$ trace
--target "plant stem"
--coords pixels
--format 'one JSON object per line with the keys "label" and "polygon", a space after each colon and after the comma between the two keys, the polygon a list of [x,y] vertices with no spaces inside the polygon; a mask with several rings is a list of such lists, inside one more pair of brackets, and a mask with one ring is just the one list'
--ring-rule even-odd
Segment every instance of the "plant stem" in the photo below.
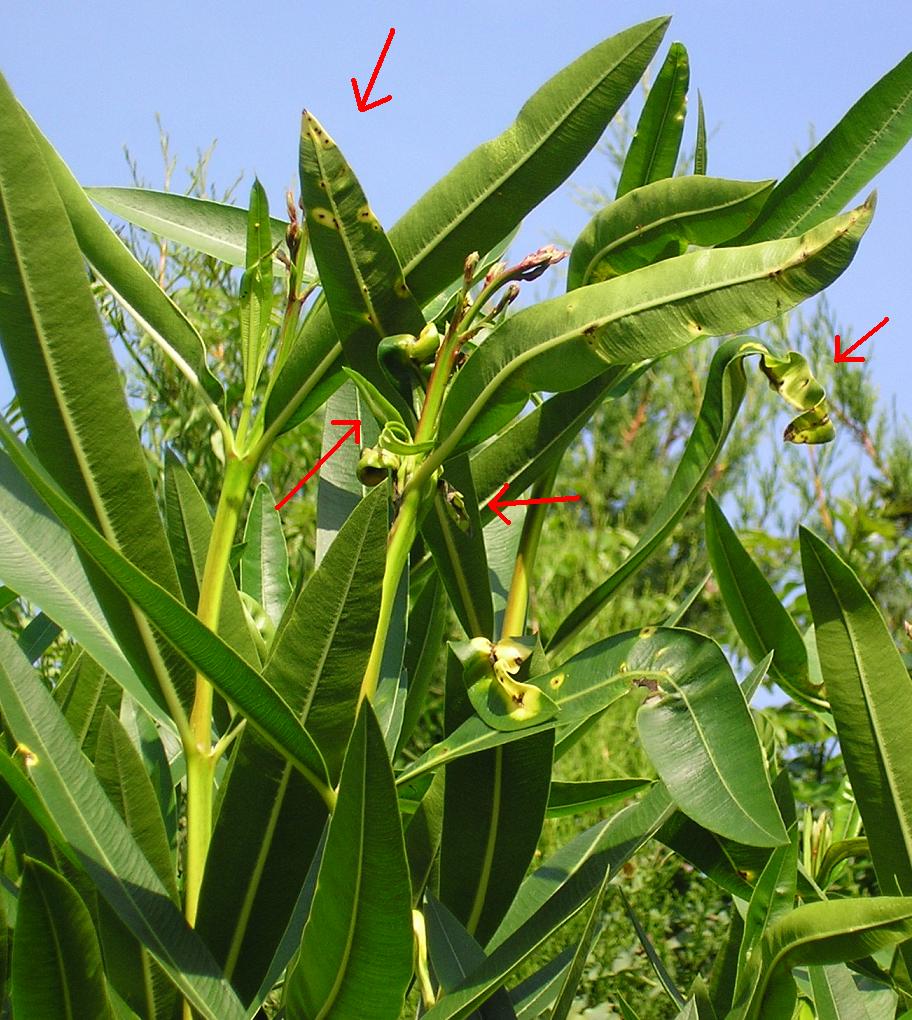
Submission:
{"label": "plant stem", "polygon": [[[204,868],[211,834],[214,769],[218,760],[212,745],[212,719],[213,687],[205,677],[198,672],[193,705],[190,716],[190,740],[184,744],[187,773],[187,843],[185,877],[185,915],[190,926],[195,923]],[[226,572],[242,506],[254,469],[251,462],[230,458],[228,464],[213,527],[201,584],[197,616],[210,630],[217,631]]]}
{"label": "plant stem", "polygon": [[369,659],[363,678],[359,698],[359,704],[366,698],[372,701],[378,684],[383,655],[397,591],[417,532],[418,516],[422,501],[421,490],[413,490],[404,498],[389,535],[385,568],[382,585],[380,610]]}
{"label": "plant stem", "polygon": [[[534,504],[527,507],[507,601],[504,612],[501,638],[505,640],[510,637],[518,637],[524,634],[529,603],[530,581],[538,548],[547,504]],[[532,498],[541,498],[549,496],[553,489],[559,461],[533,485]]]}

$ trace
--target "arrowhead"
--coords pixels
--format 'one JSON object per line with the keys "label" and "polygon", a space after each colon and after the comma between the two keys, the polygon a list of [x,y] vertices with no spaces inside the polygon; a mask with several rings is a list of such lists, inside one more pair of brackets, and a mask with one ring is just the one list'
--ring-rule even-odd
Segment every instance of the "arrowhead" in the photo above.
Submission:
{"label": "arrowhead", "polygon": [[[862,356],[851,356],[846,352],[845,354],[841,348],[841,338],[839,334],[835,334],[834,363],[838,364],[843,363],[863,363],[866,359]],[[854,347],[849,349],[851,351]]]}
{"label": "arrowhead", "polygon": [[373,102],[368,102],[371,90],[371,86],[369,86],[364,96],[362,96],[356,78],[352,77],[351,81],[357,107],[360,112],[364,112],[384,104],[393,98],[389,95]]}
{"label": "arrowhead", "polygon": [[501,498],[507,491],[509,483],[505,483],[500,491],[489,501],[488,506],[491,511],[499,517],[505,524],[510,525],[511,521],[505,515],[499,507],[504,506],[511,505],[506,502],[501,502]]}
{"label": "arrowhead", "polygon": [[356,445],[361,446],[361,420],[331,420],[331,425],[341,425],[350,426],[349,431],[354,437]]}

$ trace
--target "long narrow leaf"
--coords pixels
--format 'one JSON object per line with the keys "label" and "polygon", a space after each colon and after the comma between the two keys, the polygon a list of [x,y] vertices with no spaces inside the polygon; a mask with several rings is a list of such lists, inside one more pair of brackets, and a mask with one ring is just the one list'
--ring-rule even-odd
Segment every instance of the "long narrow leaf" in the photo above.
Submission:
{"label": "long narrow leaf", "polygon": [[676,165],[683,133],[689,77],[689,62],[686,48],[676,41],[671,46],[647,97],[621,171],[616,198],[620,198],[633,189],[673,175]]}
{"label": "long narrow leaf", "polygon": [[801,237],[734,249],[712,249],[690,253],[523,309],[496,328],[462,368],[449,391],[441,413],[439,460],[484,441],[521,410],[531,392],[572,390],[591,380],[611,364],[630,364],[667,354],[700,338],[734,332],[754,326],[785,311],[829,285],[848,266],[874,211],[870,202],[847,214],[833,218]]}
{"label": "long narrow leaf", "polygon": [[203,944],[187,926],[183,917],[94,776],[93,771],[53,699],[6,632],[0,628],[0,708],[6,725],[22,750],[30,778],[43,803],[66,842],[66,846],[133,934],[145,945],[167,971],[172,981],[203,1015],[212,1020],[242,1020],[244,1011]]}
{"label": "long narrow leaf", "polygon": [[[515,122],[505,132],[475,149],[424,195],[389,231],[389,238],[402,267],[408,287],[419,303],[429,300],[460,275],[465,258],[473,251],[487,252],[569,176],[595,144],[636,83],[660,43],[669,19],[660,18],[635,26],[595,46],[543,85],[524,105]],[[324,308],[307,323],[278,379],[267,408],[267,426],[281,417],[284,428],[292,427],[310,409],[301,402],[303,392],[312,386],[319,369],[328,370],[335,362],[339,349],[329,313]]]}
{"label": "long narrow leaf", "polygon": [[912,136],[912,52],[905,57],[858,100],[831,132],[814,147],[775,188],[764,210],[749,228],[730,243],[746,244],[793,235],[808,230],[842,209],[902,149]]}
{"label": "long narrow leaf", "polygon": [[40,496],[65,524],[73,537],[98,565],[162,631],[185,658],[211,680],[215,688],[238,707],[273,745],[317,784],[326,783],[325,764],[313,740],[300,724],[285,701],[254,669],[194,616],[173,596],[121,555],[92,525],[55,484],[4,422],[0,419],[0,440],[11,460]]}

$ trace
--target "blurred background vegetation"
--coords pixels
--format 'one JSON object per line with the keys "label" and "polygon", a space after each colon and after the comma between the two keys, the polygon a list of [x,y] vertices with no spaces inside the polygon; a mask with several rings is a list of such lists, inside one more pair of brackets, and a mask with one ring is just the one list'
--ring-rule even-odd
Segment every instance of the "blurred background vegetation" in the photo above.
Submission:
{"label": "blurred background vegetation", "polygon": [[[909,594],[912,577],[912,445],[907,421],[880,400],[866,365],[834,366],[832,356],[833,334],[853,335],[822,300],[758,331],[774,350],[796,349],[806,355],[827,392],[839,435],[829,447],[789,447],[780,440],[786,414],[758,371],[717,469],[706,486],[721,502],[740,536],[803,628],[810,620],[799,586],[796,526],[800,521],[826,534],[855,568],[883,611],[903,652],[909,654]],[[698,410],[714,344],[696,345],[654,367],[624,396],[601,407],[563,459],[554,492],[579,493],[581,500],[546,516],[533,595],[532,622],[546,634],[631,551],[666,489]],[[644,1020],[668,1018],[677,1012],[631,923],[632,911],[672,981],[685,990],[698,972],[707,977],[734,908],[729,897],[660,845],[652,844],[624,869],[625,902],[616,890],[606,899],[603,933],[586,971],[577,1014],[590,1020],[618,1018],[622,996]],[[222,454],[205,418],[178,372],[98,283],[97,295],[120,356],[133,412],[157,483],[166,451],[173,444],[212,506],[217,498]],[[241,369],[235,271],[214,259],[124,228],[123,237],[198,328],[223,377],[240,390]],[[672,539],[567,650],[567,654],[603,636],[663,621],[707,574],[700,499],[679,524]],[[843,795],[836,742],[773,689],[754,700],[768,724],[764,731],[817,814],[832,810]],[[650,774],[634,737],[636,704],[622,700],[558,765],[558,777],[570,781]],[[274,494],[284,493],[319,456],[322,426],[320,413],[275,444],[264,474]],[[209,148],[180,173],[166,133],[160,130],[164,175],[147,181],[127,153],[135,183],[233,202],[238,182],[219,190],[208,179]],[[0,599],[7,626],[19,631],[51,676],[58,673],[66,652],[65,641],[16,599]],[[682,622],[719,640],[742,677],[747,670],[744,654],[710,578]],[[306,487],[282,512],[296,578],[308,574],[314,558],[316,486]],[[578,190],[579,199],[593,212],[608,200],[631,130],[621,117],[605,145],[605,188]],[[615,809],[547,821],[539,856],[547,854]],[[436,698],[409,750],[416,754],[439,735],[443,655]],[[864,873],[845,871],[846,887],[865,880]],[[530,969],[563,947],[547,945]],[[548,287],[560,287],[555,270]]]}

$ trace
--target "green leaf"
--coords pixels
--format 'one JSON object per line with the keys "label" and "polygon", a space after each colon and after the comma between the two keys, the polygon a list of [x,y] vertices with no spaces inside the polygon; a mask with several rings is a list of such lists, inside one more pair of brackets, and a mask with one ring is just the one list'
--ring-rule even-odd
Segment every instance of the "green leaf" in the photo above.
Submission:
{"label": "green leaf", "polygon": [[461,494],[468,519],[468,529],[461,528],[448,512],[446,494],[438,489],[431,508],[422,522],[421,532],[433,556],[435,565],[459,622],[469,637],[493,636],[494,620],[485,546],[478,509],[478,501],[467,458],[456,458],[447,465],[444,477],[445,483]]}
{"label": "green leaf", "polygon": [[908,753],[908,734],[912,719],[912,682],[879,611],[851,568],[819,538],[802,527],[800,536],[802,566],[815,628],[817,650],[845,765],[864,825],[881,892],[889,894],[912,892],[912,762]]}
{"label": "green leaf", "polygon": [[109,1001],[100,949],[90,915],[77,892],[63,877],[41,862],[26,857],[21,886],[13,947],[11,1000],[17,1020],[46,1020],[51,1017],[72,1020],[90,1016],[99,1020],[113,1020],[114,1015]]}
{"label": "green leaf", "polygon": [[[154,789],[139,755],[124,728],[110,710],[106,708],[100,730],[95,765],[96,777],[144,855],[173,900],[178,901],[173,862],[163,820]],[[99,906],[99,927],[109,979],[128,1004],[143,1017],[152,1020],[176,1008],[176,991],[148,952],[134,938],[112,909],[103,901]]]}
{"label": "green leaf", "polygon": [[327,818],[327,806],[308,783],[256,733],[246,732],[238,739],[220,788],[218,807],[202,885],[196,929],[245,1004],[254,1001],[293,914]]}
{"label": "green leaf", "polygon": [[[494,610],[492,638],[503,635],[503,620],[515,568],[519,546],[523,531],[527,507],[518,505],[511,512],[512,525],[506,528],[501,521],[492,521],[484,528],[483,535],[488,571],[488,579]],[[514,490],[516,498],[521,494],[519,490]]]}
{"label": "green leaf", "polygon": [[646,99],[620,175],[616,198],[620,198],[634,189],[674,174],[683,133],[689,77],[689,61],[685,46],[676,42],[671,45],[667,56]]}
{"label": "green leaf", "polygon": [[[479,146],[430,189],[389,231],[389,238],[405,276],[405,282],[419,304],[429,300],[460,275],[467,254],[490,250],[549,194],[562,184],[598,141],[656,51],[669,20],[662,17],[631,28],[595,46],[543,85],[523,106],[514,124],[499,136]],[[286,430],[298,422],[308,408],[302,397],[337,360],[339,350],[329,311],[323,309],[309,319],[278,378],[267,407],[266,427],[279,419]]]}
{"label": "green leaf", "polygon": [[[453,989],[485,960],[484,950],[456,918],[432,893],[427,893],[424,911],[426,922],[429,961],[439,988],[438,995],[443,994]],[[501,989],[485,1002],[479,1011],[482,1020],[517,1020],[509,995]]]}
{"label": "green leaf", "polygon": [[753,720],[739,685],[721,649],[710,639],[691,631],[659,629],[657,633],[665,645],[665,654],[655,653],[641,665],[638,655],[627,659],[630,682],[647,688],[649,694],[637,713],[637,723],[643,747],[679,808],[703,826],[731,839],[754,846],[778,846],[788,839],[771,789]]}
{"label": "green leaf", "polygon": [[819,688],[812,684],[809,676],[807,653],[801,633],[759,569],[744,548],[712,495],[708,493],[705,508],[705,525],[707,552],[719,590],[729,615],[753,662],[757,663],[772,651],[771,673],[787,693],[803,703],[825,708],[826,704]]}
{"label": "green leaf", "polygon": [[[550,650],[560,648],[588,622],[608,601],[622,584],[635,574],[668,537],[702,489],[723,448],[735,420],[746,390],[746,376],[743,360],[751,354],[760,354],[763,365],[769,360],[778,365],[787,359],[774,359],[764,345],[736,337],[723,342],[713,355],[699,413],[673,477],[663,498],[634,549],[620,565],[567,615],[545,646]],[[803,389],[817,396],[816,387],[809,381]]]}
{"label": "green leaf", "polygon": [[707,136],[703,103],[701,94],[698,89],[698,119],[694,159],[694,175],[705,175],[707,171]]}
{"label": "green leaf", "polygon": [[858,986],[852,973],[845,964],[827,966],[815,966],[808,969],[818,1020],[891,1020],[896,1014],[896,994],[884,986],[863,989]]}
{"label": "green leaf", "polygon": [[483,521],[490,523],[494,516],[487,504],[507,481],[512,491],[521,492],[552,468],[601,403],[625,392],[651,363],[645,362],[633,369],[628,366],[618,366],[611,368],[577,390],[556,394],[509,423],[490,442],[471,453],[472,472]]}
{"label": "green leaf", "polygon": [[203,944],[187,926],[185,920],[102,789],[55,702],[5,631],[0,630],[0,708],[5,724],[22,751],[29,778],[62,838],[61,849],[83,868],[124,923],[165,968],[174,983],[207,1020],[241,1020],[244,1011]]}
{"label": "green leaf", "polygon": [[411,585],[410,595],[411,603],[408,616],[409,628],[404,658],[404,669],[408,678],[408,687],[399,742],[399,751],[408,742],[422,714],[431,680],[439,663],[447,617],[446,606],[439,575],[433,571],[415,593],[415,585]]}
{"label": "green leaf", "polygon": [[739,1000],[749,978],[748,964],[754,962],[754,956],[760,954],[763,936],[774,922],[790,913],[794,907],[797,885],[798,849],[798,826],[793,824],[788,844],[775,848],[754,887],[745,918],[740,948],[734,998]]}
{"label": "green leaf", "polygon": [[30,662],[36,663],[61,632],[61,628],[44,613],[40,613],[32,619],[22,632],[19,638],[19,645]]}
{"label": "green leaf", "polygon": [[152,784],[145,770],[141,759],[125,730],[110,709],[106,709],[101,724],[95,761],[96,777],[123,820],[134,839],[174,901],[178,899],[173,863],[163,820]]}
{"label": "green leaf", "polygon": [[[286,761],[254,735],[243,734],[220,791],[220,804],[202,886],[198,927],[232,981],[247,1000],[258,989],[299,894],[326,817],[325,805],[314,797]],[[355,714],[360,686],[376,624],[385,559],[387,508],[386,494],[377,489],[358,504],[284,618],[264,668],[264,676],[325,754],[332,782],[336,783]]]}
{"label": "green leaf", "polygon": [[368,660],[379,611],[380,593],[385,565],[387,526],[387,497],[381,486],[376,488],[355,508],[327,553],[296,598],[279,629],[263,674],[306,726],[324,756],[331,777],[335,781],[356,712],[361,679]]}
{"label": "green leaf", "polygon": [[42,608],[48,616],[67,631],[126,690],[160,721],[173,728],[173,723],[159,704],[157,692],[150,693],[125,657],[109,626],[70,536],[22,478],[7,456],[0,451],[0,575],[25,598]]}
{"label": "green leaf", "polygon": [[[159,236],[241,268],[247,268],[247,246],[248,210],[206,199],[143,188],[119,187],[89,187],[84,190],[92,200],[123,219]],[[269,217],[269,250],[280,248],[285,238],[288,222]],[[315,273],[312,263],[305,271],[305,278],[313,281]],[[283,264],[274,256],[276,268]]]}
{"label": "green leaf", "polygon": [[[32,132],[6,82],[0,78],[0,317],[4,324],[0,339],[34,452],[59,485],[117,549],[167,591],[179,592],[176,573],[157,507],[146,462],[123,391],[120,373],[92,299],[83,259],[58,192]],[[191,671],[138,623],[125,599],[91,566],[88,571],[100,605],[125,655],[161,706],[170,698],[189,704],[194,684]],[[165,672],[161,659],[172,658],[170,675]]]}
{"label": "green leaf", "polygon": [[715,249],[693,252],[523,309],[495,328],[462,368],[448,392],[441,414],[439,435],[445,437],[434,455],[438,462],[491,436],[523,408],[531,392],[572,390],[591,380],[610,364],[630,364],[666,354],[701,338],[739,331],[781,314],[829,285],[848,265],[871,218],[874,205],[870,202],[847,214],[832,219],[801,237],[735,249]]}
{"label": "green leaf", "polygon": [[794,1001],[794,982],[790,974],[791,968],[798,966],[827,965],[859,959],[908,939],[912,933],[912,898],[880,896],[871,898],[827,901],[804,904],[774,923],[764,936],[762,974],[749,1000],[730,1014],[731,1020],[758,1020],[766,1016],[783,1014],[766,1012],[776,1002]]}
{"label": "green leaf", "polygon": [[274,499],[266,485],[260,482],[254,493],[244,532],[245,547],[240,560],[241,588],[265,610],[274,627],[279,625],[292,592],[288,566],[288,556],[280,516],[274,508]]}
{"label": "green leaf", "polygon": [[5,423],[0,418],[0,440],[11,460],[47,504],[67,526],[71,534],[98,565],[168,638],[182,655],[211,681],[216,689],[234,704],[267,739],[314,783],[322,787],[326,777],[325,764],[313,740],[300,724],[285,701],[252,667],[186,609],[178,600],[135,566],[104,538],[58,488]]}
{"label": "green leaf", "polygon": [[267,195],[259,181],[255,179],[251,192],[248,212],[245,260],[245,271],[242,277],[240,291],[240,333],[244,382],[247,391],[251,393],[255,390],[268,353],[273,301],[272,240],[270,231]]}
{"label": "green leaf", "polygon": [[510,993],[518,1020],[536,1020],[552,1008],[562,986],[564,976],[574,955],[574,946],[569,946],[545,965],[511,989]]}
{"label": "green leaf", "polygon": [[405,828],[405,845],[411,880],[413,909],[418,907],[437,857],[442,836],[444,774],[441,770],[433,779]]}
{"label": "green leaf", "polygon": [[[539,839],[547,803],[553,757],[554,733],[550,730],[448,763],[446,771],[443,829],[439,873],[439,897],[473,937],[484,943],[501,921],[525,875]],[[473,713],[463,682],[463,663],[454,651],[448,658],[445,712],[445,733],[450,734]]]}
{"label": "green leaf", "polygon": [[577,814],[614,804],[616,801],[625,799],[652,784],[653,780],[642,777],[582,781],[551,781],[546,817],[554,818]]}
{"label": "green leaf", "polygon": [[204,342],[188,318],[160,287],[148,271],[100,215],[68,167],[26,112],[22,111],[63,203],[79,247],[94,269],[121,304],[171,358],[177,356],[197,379],[212,400],[221,403],[225,397],[222,386],[208,367]]}
{"label": "green leaf", "polygon": [[572,960],[565,974],[556,1002],[550,1015],[550,1020],[566,1020],[570,1015],[588,957],[592,952],[604,927],[602,915],[602,907],[612,873],[611,869],[606,868],[601,884],[589,904],[589,915]]}
{"label": "green leaf", "polygon": [[[321,468],[319,474],[317,505],[317,529],[315,559],[318,565],[341,527],[368,490],[359,481],[356,474],[360,451],[354,442],[346,442]],[[332,425],[333,420],[361,420],[361,437],[363,446],[376,445],[379,431],[370,416],[358,390],[350,379],[346,379],[328,399],[325,410],[322,447],[322,456],[339,440],[339,426]]]}
{"label": "green leaf", "polygon": [[310,914],[304,929],[299,956],[286,981],[286,1014],[290,1020],[331,1015],[339,1020],[385,1020],[399,1014],[412,973],[413,952],[410,881],[393,778],[382,735],[367,700],[361,707],[342,770],[337,803],[332,815]]}
{"label": "green leaf", "polygon": [[417,335],[426,324],[419,305],[409,290],[394,249],[370,207],[359,182],[333,140],[311,113],[303,112],[300,148],[300,180],[310,239],[330,314],[348,364],[390,396],[397,396],[377,364],[376,348],[382,338],[401,333]]}
{"label": "green leaf", "polygon": [[648,839],[673,809],[663,789],[658,785],[639,802],[581,834],[549,858],[525,880],[508,914],[486,948],[488,959],[456,989],[442,999],[425,1015],[427,1020],[462,1020],[504,983],[508,975],[526,959],[586,903],[599,887],[607,868],[616,875],[625,863]]}
{"label": "green leaf", "polygon": [[80,651],[64,669],[52,693],[55,700],[70,725],[76,739],[88,758],[94,761],[101,722],[108,707],[115,712],[119,710],[121,699],[121,688],[86,653]]}
{"label": "green leaf", "polygon": [[749,228],[731,243],[746,244],[793,235],[809,230],[841,210],[905,145],[912,136],[912,54],[909,54],[862,96],[830,133],[809,152],[775,188],[764,210]]}
{"label": "green leaf", "polygon": [[597,212],[574,243],[568,267],[567,291],[589,284],[603,281],[685,252],[689,244],[707,247],[722,243],[735,235],[756,218],[774,185],[772,181],[747,182],[697,176],[689,176],[657,181],[638,188]]}

